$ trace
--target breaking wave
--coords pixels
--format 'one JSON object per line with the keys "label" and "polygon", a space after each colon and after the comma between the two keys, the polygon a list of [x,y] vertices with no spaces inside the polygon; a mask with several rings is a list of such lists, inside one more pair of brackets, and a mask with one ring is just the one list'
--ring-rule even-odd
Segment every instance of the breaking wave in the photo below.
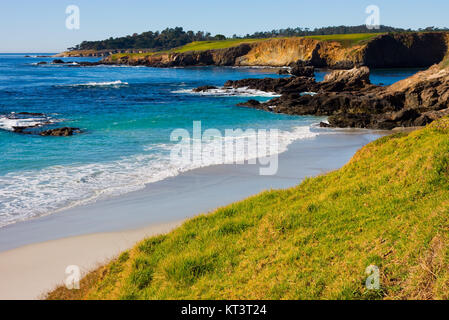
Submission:
{"label": "breaking wave", "polygon": [[191,94],[207,96],[231,96],[252,97],[279,97],[280,95],[276,93],[272,92],[266,92],[258,90],[245,87],[237,88],[230,88],[222,87],[224,88],[210,89],[206,91],[196,92],[192,89],[184,89],[173,91],[171,93]]}
{"label": "breaking wave", "polygon": [[[203,155],[200,162],[177,163],[169,157],[174,144],[156,144],[147,146],[141,154],[122,158],[115,161],[76,165],[54,166],[39,170],[12,172],[0,177],[0,227],[20,221],[57,212],[64,209],[92,202],[107,197],[115,196],[142,189],[147,184],[178,175],[183,172],[197,168],[216,164],[216,158],[211,156]],[[318,133],[311,131],[309,126],[301,126],[288,131],[280,130],[278,136],[278,142],[276,146],[268,145],[267,155],[284,152],[293,141],[300,139],[314,138]],[[244,150],[236,150],[235,161],[245,161],[258,157],[243,144]],[[234,139],[242,139],[251,138],[251,131],[244,131]],[[224,140],[230,137],[218,137]],[[235,143],[236,148],[242,144]]]}

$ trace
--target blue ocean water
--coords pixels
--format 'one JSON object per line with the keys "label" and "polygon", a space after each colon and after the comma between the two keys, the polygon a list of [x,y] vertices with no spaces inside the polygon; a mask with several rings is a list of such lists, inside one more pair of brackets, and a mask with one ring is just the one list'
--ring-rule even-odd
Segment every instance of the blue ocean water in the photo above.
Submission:
{"label": "blue ocean water", "polygon": [[[109,66],[82,67],[50,64],[53,58],[26,57],[22,54],[0,54],[0,227],[9,224],[101,198],[137,190],[146,184],[172,176],[193,167],[175,167],[169,160],[170,151],[175,142],[170,141],[170,133],[177,128],[183,128],[191,132],[193,121],[201,121],[202,129],[264,129],[275,128],[281,130],[282,151],[295,139],[307,138],[316,134],[310,126],[319,122],[323,118],[280,115],[235,106],[238,102],[247,101],[249,96],[263,101],[271,98],[265,94],[254,92],[239,92],[234,95],[219,93],[212,95],[193,94],[190,89],[207,84],[222,86],[226,80],[253,77],[277,77],[275,69],[257,68],[229,68],[210,67],[159,69],[143,67]],[[85,133],[69,137],[45,137],[12,133],[12,126],[21,124],[5,117],[20,112],[42,113],[59,127],[68,126],[81,128]],[[408,76],[410,71],[399,71],[393,75],[379,75],[378,79],[384,83]],[[72,58],[64,60],[77,61],[96,61],[97,59]],[[30,115],[25,121],[42,121]],[[36,65],[41,61],[48,61],[48,65]],[[204,161],[203,166],[211,164]]]}

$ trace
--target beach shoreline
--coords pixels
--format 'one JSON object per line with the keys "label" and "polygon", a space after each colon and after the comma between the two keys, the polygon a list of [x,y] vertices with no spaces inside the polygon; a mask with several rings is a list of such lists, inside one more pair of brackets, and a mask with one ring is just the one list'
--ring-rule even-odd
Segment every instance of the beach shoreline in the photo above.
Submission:
{"label": "beach shoreline", "polygon": [[0,299],[40,299],[44,293],[61,284],[66,277],[65,268],[69,265],[78,265],[83,273],[90,271],[113,258],[146,237],[168,232],[178,226],[187,219],[199,214],[213,211],[217,208],[246,198],[268,189],[283,189],[297,185],[305,178],[322,174],[341,167],[349,160],[358,149],[382,135],[382,133],[366,130],[338,130],[311,138],[299,140],[291,144],[286,152],[279,155],[279,172],[273,176],[260,176],[258,165],[221,165],[199,168],[168,179],[151,184],[144,189],[121,196],[74,208],[55,214],[0,228]]}

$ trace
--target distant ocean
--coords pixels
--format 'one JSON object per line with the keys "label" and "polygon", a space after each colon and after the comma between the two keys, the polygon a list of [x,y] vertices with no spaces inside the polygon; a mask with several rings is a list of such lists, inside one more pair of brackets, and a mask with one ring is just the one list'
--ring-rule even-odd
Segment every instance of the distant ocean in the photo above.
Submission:
{"label": "distant ocean", "polygon": [[[190,89],[207,84],[221,86],[229,79],[276,77],[275,69],[259,68],[207,67],[164,69],[141,67],[113,66],[77,67],[73,65],[51,65],[52,58],[27,57],[23,54],[0,54],[0,227],[10,224],[102,198],[118,195],[143,188],[147,184],[190,170],[192,166],[175,166],[170,162],[169,155],[174,142],[169,141],[173,129],[182,128],[192,131],[192,121],[202,121],[202,129],[215,128],[220,130],[241,128],[266,129],[275,128],[280,130],[280,152],[285,151],[292,141],[330,132],[315,127],[324,118],[281,115],[235,106],[240,102],[250,99],[267,100],[273,96],[262,92],[240,90],[210,94],[194,94]],[[45,137],[12,133],[12,126],[37,124],[41,122],[49,122],[59,126],[80,127],[85,133],[70,137]],[[418,70],[378,70],[371,73],[372,82],[389,84],[413,74]],[[29,115],[12,119],[11,114],[20,112],[43,113],[44,117]],[[68,61],[95,61],[98,59],[76,58],[67,58]],[[317,79],[322,80],[325,72],[316,72]],[[48,61],[48,65],[36,65],[41,61]],[[206,159],[201,166],[211,165]]]}

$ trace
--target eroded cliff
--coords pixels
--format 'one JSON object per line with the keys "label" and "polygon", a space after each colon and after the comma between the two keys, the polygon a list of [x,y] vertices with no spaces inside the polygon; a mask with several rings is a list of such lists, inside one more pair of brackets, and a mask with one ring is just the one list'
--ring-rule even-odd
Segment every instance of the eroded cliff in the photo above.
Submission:
{"label": "eroded cliff", "polygon": [[221,66],[288,66],[300,60],[316,67],[324,67],[336,69],[348,69],[358,66],[366,66],[373,68],[428,67],[441,61],[448,51],[448,34],[443,32],[431,32],[427,33],[413,33],[381,34],[369,40],[349,44],[337,41],[325,41],[308,38],[296,38],[274,39],[242,44],[230,48],[198,51],[132,54],[116,54],[106,57],[102,62],[119,64],[142,65],[160,67],[214,65]]}

